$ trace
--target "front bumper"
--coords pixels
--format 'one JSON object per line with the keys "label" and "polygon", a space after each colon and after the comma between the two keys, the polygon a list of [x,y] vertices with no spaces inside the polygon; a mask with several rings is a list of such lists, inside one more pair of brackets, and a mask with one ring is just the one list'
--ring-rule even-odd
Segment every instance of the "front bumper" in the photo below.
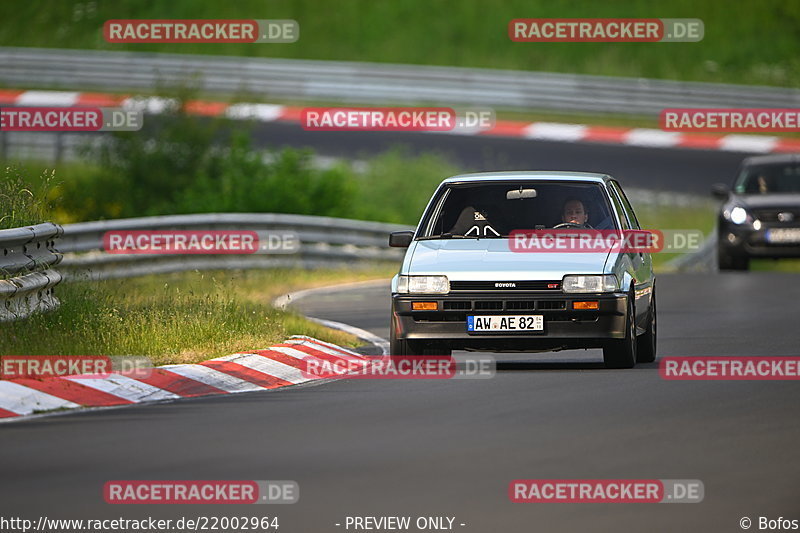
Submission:
{"label": "front bumper", "polygon": [[746,256],[758,258],[795,258],[800,257],[800,243],[778,243],[770,242],[767,238],[767,231],[774,229],[792,228],[797,230],[800,226],[783,224],[779,225],[772,225],[764,224],[761,229],[756,230],[751,226],[738,226],[730,223],[726,223],[720,227],[718,238],[719,246],[729,254]]}
{"label": "front bumper", "polygon": [[[513,294],[489,292],[428,296],[392,295],[393,326],[396,339],[436,344],[446,344],[453,349],[468,349],[492,351],[527,351],[602,347],[608,340],[624,338],[626,333],[627,297],[626,293],[582,294]],[[541,332],[468,333],[466,324],[468,315],[543,315],[545,329]],[[573,310],[572,302],[589,300],[598,301],[599,310]],[[412,311],[412,302],[437,302],[438,311]]]}

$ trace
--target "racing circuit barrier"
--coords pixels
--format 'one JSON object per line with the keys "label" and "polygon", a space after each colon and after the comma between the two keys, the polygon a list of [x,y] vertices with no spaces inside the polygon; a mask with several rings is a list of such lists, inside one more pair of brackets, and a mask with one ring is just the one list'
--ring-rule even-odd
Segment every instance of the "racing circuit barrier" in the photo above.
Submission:
{"label": "racing circuit barrier", "polygon": [[59,301],[54,293],[54,288],[62,279],[61,273],[52,268],[62,260],[62,256],[55,248],[56,239],[63,233],[62,227],[52,223],[45,223],[32,226],[0,230],[0,249],[3,253],[0,257],[0,321],[11,321],[26,317],[35,312],[52,310],[59,306]]}
{"label": "racing circuit barrier", "polygon": [[[752,107],[794,108],[800,106],[800,91],[795,89],[568,74],[526,71],[331,61],[298,60],[125,52],[0,47],[0,84],[12,87],[29,87],[83,90],[152,90],[189,85],[204,93],[225,93],[231,95],[256,95],[264,98],[372,104],[468,106],[486,106],[496,109],[547,110],[657,116],[664,107],[686,108],[699,107]],[[25,105],[38,105],[33,100]]]}
{"label": "racing circuit barrier", "polygon": [[[80,279],[94,280],[193,270],[271,268],[311,268],[345,266],[349,267],[377,262],[402,260],[403,250],[388,248],[388,236],[390,232],[411,229],[400,225],[316,216],[266,213],[219,213],[183,215],[159,216],[79,223],[66,225],[58,246],[65,255],[61,268],[67,280]],[[139,230],[205,230],[209,231],[228,230],[252,231],[261,233],[290,232],[296,234],[299,244],[297,252],[289,254],[129,254],[107,253],[103,251],[103,235],[109,231],[134,231]]]}
{"label": "racing circuit barrier", "polygon": [[[0,231],[0,271],[5,279],[0,279],[0,322],[25,318],[34,312],[56,309],[59,303],[52,288],[63,280],[97,280],[193,270],[223,269],[352,267],[386,261],[400,262],[405,250],[388,248],[388,233],[413,229],[402,225],[305,215],[261,213],[221,213],[159,216],[78,223],[61,226],[51,223]],[[205,230],[209,231],[230,230],[264,232],[291,232],[297,235],[299,246],[294,254],[128,254],[108,253],[104,251],[104,234],[109,231],[134,231],[138,230]],[[698,252],[678,259],[671,266],[678,270],[714,270],[713,239],[709,239]]]}

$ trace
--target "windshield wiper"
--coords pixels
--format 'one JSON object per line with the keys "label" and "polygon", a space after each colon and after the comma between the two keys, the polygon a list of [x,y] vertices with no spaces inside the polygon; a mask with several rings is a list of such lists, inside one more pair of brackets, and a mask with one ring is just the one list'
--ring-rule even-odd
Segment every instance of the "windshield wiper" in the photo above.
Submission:
{"label": "windshield wiper", "polygon": [[448,233],[444,233],[439,235],[434,235],[426,237],[423,237],[417,240],[425,240],[446,239],[476,239],[481,238],[476,236],[467,236],[458,234]]}

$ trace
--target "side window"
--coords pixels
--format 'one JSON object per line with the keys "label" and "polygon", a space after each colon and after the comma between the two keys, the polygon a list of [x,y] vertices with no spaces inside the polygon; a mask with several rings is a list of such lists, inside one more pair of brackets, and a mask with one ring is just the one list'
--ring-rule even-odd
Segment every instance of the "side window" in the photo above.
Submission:
{"label": "side window", "polygon": [[611,185],[614,182],[609,182],[608,192],[613,204],[615,210],[618,214],[620,219],[620,223],[623,230],[628,230],[632,228],[624,208],[617,192]]}
{"label": "side window", "polygon": [[629,220],[632,229],[640,229],[640,226],[630,203],[618,183],[612,180],[611,184],[615,191],[619,196],[621,200],[626,214]]}

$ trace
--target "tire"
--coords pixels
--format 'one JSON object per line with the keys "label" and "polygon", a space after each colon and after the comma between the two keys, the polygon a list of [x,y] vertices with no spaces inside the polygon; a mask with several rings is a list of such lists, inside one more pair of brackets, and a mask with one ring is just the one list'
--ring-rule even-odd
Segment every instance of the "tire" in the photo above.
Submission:
{"label": "tire", "polygon": [[392,312],[392,319],[390,327],[390,356],[403,356],[411,354],[411,347],[409,341],[396,338],[396,333],[395,335],[396,327],[393,309]]}
{"label": "tire", "polygon": [[653,289],[651,304],[646,332],[637,338],[636,359],[637,362],[648,363],[656,361],[657,337],[657,317],[655,293],[655,289]]}
{"label": "tire", "polygon": [[603,348],[603,357],[606,368],[612,369],[633,368],[636,363],[636,352],[637,345],[635,331],[635,310],[633,300],[633,295],[628,295],[626,327],[626,336],[622,339],[611,339]]}
{"label": "tire", "polygon": [[719,271],[747,271],[749,268],[749,258],[745,255],[732,253],[719,246],[717,252]]}

